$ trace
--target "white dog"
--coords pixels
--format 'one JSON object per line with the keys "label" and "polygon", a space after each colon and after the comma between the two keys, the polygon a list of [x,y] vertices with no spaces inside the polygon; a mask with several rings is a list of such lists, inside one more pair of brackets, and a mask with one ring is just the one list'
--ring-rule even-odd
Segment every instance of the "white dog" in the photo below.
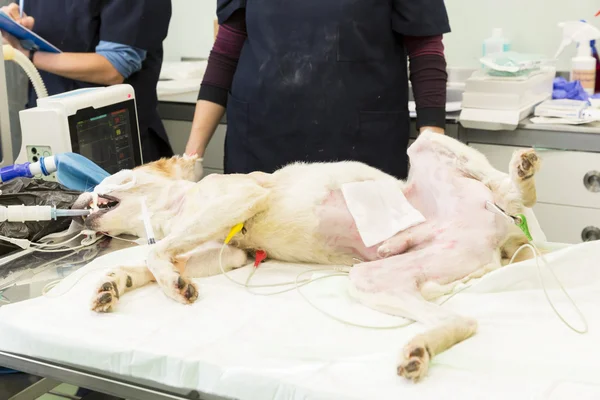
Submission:
{"label": "white dog", "polygon": [[[115,268],[103,278],[94,297],[92,308],[100,313],[113,309],[123,294],[153,281],[158,283],[166,295],[182,303],[192,303],[198,298],[198,287],[190,280],[218,270],[218,247],[204,247],[207,242],[223,242],[233,226],[244,222],[244,230],[235,237],[224,253],[223,264],[227,271],[246,264],[248,251],[265,250],[270,258],[288,262],[337,265],[354,265],[357,259],[365,260],[352,268],[349,276],[353,294],[364,304],[387,313],[409,318],[431,326],[431,330],[414,338],[403,350],[398,365],[398,374],[416,381],[426,375],[431,358],[476,333],[477,325],[474,320],[458,316],[428,301],[449,293],[457,284],[482,275],[503,265],[527,239],[520,229],[485,209],[486,200],[494,203],[513,216],[536,202],[534,178],[540,162],[533,149],[515,152],[507,174],[495,170],[481,153],[447,136],[424,132],[409,149],[411,167],[408,181],[396,181],[410,203],[426,218],[426,222],[408,229],[372,247],[364,246],[340,188],[346,183],[393,178],[378,170],[357,162],[291,164],[271,174],[253,173],[246,175],[211,175],[196,183],[194,179],[195,158],[177,157],[145,165],[134,170],[135,184],[129,189],[114,192],[100,199],[101,209],[86,219],[88,228],[114,235],[129,234],[145,237],[143,224],[139,217],[141,196],[146,197],[158,243],[153,246],[145,265]],[[83,194],[74,207],[86,208],[92,199],[91,194]]]}

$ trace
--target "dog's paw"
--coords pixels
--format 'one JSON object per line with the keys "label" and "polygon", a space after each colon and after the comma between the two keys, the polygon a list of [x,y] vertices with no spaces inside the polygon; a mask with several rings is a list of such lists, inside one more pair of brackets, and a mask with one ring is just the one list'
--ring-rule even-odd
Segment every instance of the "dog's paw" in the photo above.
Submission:
{"label": "dog's paw", "polygon": [[397,374],[414,382],[418,382],[427,375],[430,359],[430,352],[422,338],[416,338],[404,347],[397,368]]}
{"label": "dog's paw", "polygon": [[185,304],[190,304],[196,301],[198,297],[199,292],[196,284],[189,279],[181,276],[177,274],[172,280],[169,285],[165,290],[167,291],[167,295],[179,302]]}
{"label": "dog's paw", "polygon": [[538,172],[541,163],[539,158],[536,153],[534,149],[526,149],[515,152],[511,164],[511,168],[517,175],[520,179],[525,180],[531,178],[534,174]]}
{"label": "dog's paw", "polygon": [[120,295],[117,284],[112,278],[107,277],[105,281],[99,285],[92,303],[91,310],[98,312],[107,312],[112,311],[118,302]]}

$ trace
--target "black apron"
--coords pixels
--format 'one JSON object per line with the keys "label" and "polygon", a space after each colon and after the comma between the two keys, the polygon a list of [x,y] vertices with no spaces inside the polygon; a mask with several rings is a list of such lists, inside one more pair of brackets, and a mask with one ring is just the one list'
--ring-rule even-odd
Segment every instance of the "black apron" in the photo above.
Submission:
{"label": "black apron", "polygon": [[218,0],[218,20],[223,23],[236,9],[245,8],[248,37],[242,50],[227,106],[227,129],[225,149],[225,173],[271,172],[291,162],[318,162],[352,160],[361,161],[399,178],[407,176],[408,162],[406,152],[409,136],[407,57],[401,34],[420,36],[439,34],[450,31],[443,0],[342,0],[332,1],[312,0],[294,1],[277,0]]}
{"label": "black apron", "polygon": [[[35,18],[34,31],[64,52],[94,52],[100,40],[108,41],[136,47],[147,51],[147,56],[142,65],[142,69],[129,77],[125,82],[133,87],[135,91],[139,125],[144,163],[173,155],[166,132],[157,110],[158,101],[156,90],[163,58],[162,43],[167,34],[171,13],[171,0],[29,0],[24,3],[24,12]],[[101,86],[78,81],[39,71],[50,95],[87,87]],[[30,84],[27,108],[35,107],[37,97]]]}

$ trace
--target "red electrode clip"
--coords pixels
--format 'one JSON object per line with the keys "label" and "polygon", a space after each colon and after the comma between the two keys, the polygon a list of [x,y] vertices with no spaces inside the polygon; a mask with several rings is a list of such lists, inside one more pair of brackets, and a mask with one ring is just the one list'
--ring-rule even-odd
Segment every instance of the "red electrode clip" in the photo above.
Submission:
{"label": "red electrode clip", "polygon": [[267,255],[265,251],[263,250],[258,250],[257,252],[256,250],[255,258],[254,267],[258,267],[260,263],[264,261],[267,257]]}

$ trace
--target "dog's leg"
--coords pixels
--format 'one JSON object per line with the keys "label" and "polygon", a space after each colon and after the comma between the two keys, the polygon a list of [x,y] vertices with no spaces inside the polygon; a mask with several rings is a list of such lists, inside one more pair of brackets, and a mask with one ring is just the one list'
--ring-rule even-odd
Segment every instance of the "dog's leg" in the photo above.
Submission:
{"label": "dog's leg", "polygon": [[506,174],[497,170],[492,166],[484,155],[475,149],[457,140],[447,136],[429,132],[423,132],[418,138],[409,151],[409,153],[432,150],[437,153],[447,156],[455,161],[456,167],[466,175],[483,182],[485,184],[490,181],[498,180],[506,177]]}
{"label": "dog's leg", "polygon": [[451,291],[454,285],[467,275],[477,276],[481,268],[477,257],[465,256],[462,250],[446,250],[446,265],[439,266],[439,256],[430,249],[411,252],[354,266],[350,272],[350,292],[356,299],[370,308],[386,313],[410,319],[432,328],[410,340],[401,353],[397,368],[398,374],[414,381],[422,379],[427,373],[430,361],[433,357],[475,334],[477,330],[476,321],[457,315],[445,308],[425,300],[437,297]]}
{"label": "dog's leg", "polygon": [[181,271],[186,276],[192,278],[201,278],[221,274],[221,263],[225,273],[243,266],[247,263],[248,259],[246,252],[233,246],[226,246],[220,259],[222,244],[215,242],[214,246],[204,248],[186,255],[177,259],[186,265],[183,266],[185,271]]}
{"label": "dog's leg", "polygon": [[173,223],[176,228],[162,240],[154,245],[148,256],[147,263],[148,267],[167,296],[184,304],[194,303],[198,296],[198,290],[196,286],[189,278],[182,275],[175,266],[173,261],[209,241],[218,241],[222,243],[231,229],[239,223],[244,223],[267,208],[269,191],[261,186],[253,179],[247,176],[239,175],[227,175],[220,177],[210,176],[199,182],[197,197],[186,199],[186,205],[178,220]]}
{"label": "dog's leg", "polygon": [[136,266],[124,266],[113,269],[104,276],[97,288],[93,299],[91,309],[97,312],[107,312],[113,310],[122,295],[127,292],[143,286],[154,280],[154,277],[145,265],[143,264]]}
{"label": "dog's leg", "polygon": [[457,167],[466,175],[480,181],[490,188],[494,195],[494,201],[509,214],[515,214],[522,211],[522,206],[531,207],[536,203],[536,197],[535,182],[533,178],[540,168],[540,160],[533,149],[527,149],[519,150],[514,153],[509,166],[509,174],[496,170],[482,153],[456,140],[446,136],[433,133],[422,133],[419,138],[420,144],[412,151],[419,151],[425,149],[432,149],[453,158]]}
{"label": "dog's leg", "polygon": [[519,197],[525,207],[532,207],[536,202],[537,198],[534,175],[538,172],[541,164],[539,158],[533,149],[523,149],[515,152],[509,165],[509,175],[514,185],[518,190]]}
{"label": "dog's leg", "polygon": [[397,367],[397,371],[398,375],[417,382],[426,376],[432,358],[459,343],[469,338],[475,334],[477,330],[477,321],[465,318],[455,318],[446,322],[435,328],[418,335],[411,340],[404,348],[400,355]]}
{"label": "dog's leg", "polygon": [[400,232],[382,243],[378,249],[378,256],[383,258],[403,253],[411,248],[433,239],[437,233],[435,223],[425,222],[423,223]]}

